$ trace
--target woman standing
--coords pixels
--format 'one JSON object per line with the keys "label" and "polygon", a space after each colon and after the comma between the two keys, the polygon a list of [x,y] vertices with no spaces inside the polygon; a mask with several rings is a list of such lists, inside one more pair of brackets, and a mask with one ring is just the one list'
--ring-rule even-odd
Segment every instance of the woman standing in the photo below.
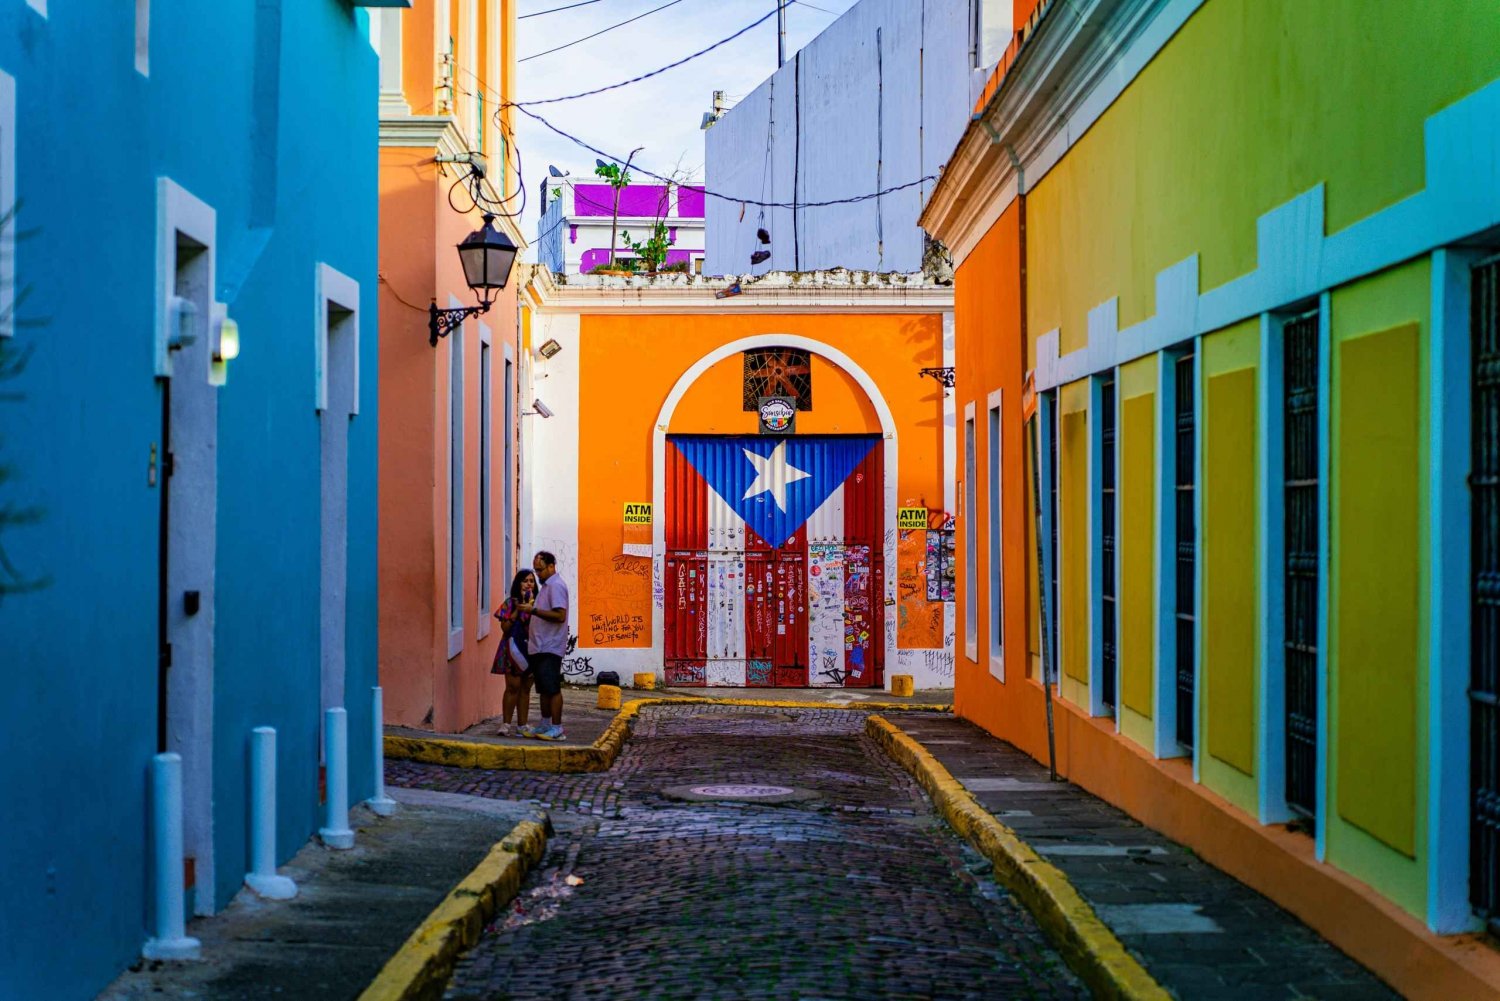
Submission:
{"label": "woman standing", "polygon": [[514,576],[507,600],[493,613],[501,627],[501,641],[490,673],[505,675],[502,722],[497,728],[497,734],[508,737],[513,734],[512,721],[513,715],[518,725],[525,728],[528,719],[533,676],[528,661],[528,635],[531,613],[520,606],[530,606],[537,591],[536,577],[531,570],[521,570]]}

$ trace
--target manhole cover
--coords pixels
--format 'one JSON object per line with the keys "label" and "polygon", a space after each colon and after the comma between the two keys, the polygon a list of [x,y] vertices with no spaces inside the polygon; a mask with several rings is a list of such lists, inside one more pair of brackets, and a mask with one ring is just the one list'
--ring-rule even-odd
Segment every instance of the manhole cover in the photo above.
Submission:
{"label": "manhole cover", "polygon": [[662,793],[672,799],[694,802],[749,802],[771,804],[789,803],[815,798],[814,792],[779,785],[752,783],[718,783],[666,788]]}
{"label": "manhole cover", "polygon": [[790,787],[771,785],[726,784],[722,785],[705,785],[692,787],[690,791],[699,795],[717,798],[752,799],[762,799],[782,796],[796,791]]}

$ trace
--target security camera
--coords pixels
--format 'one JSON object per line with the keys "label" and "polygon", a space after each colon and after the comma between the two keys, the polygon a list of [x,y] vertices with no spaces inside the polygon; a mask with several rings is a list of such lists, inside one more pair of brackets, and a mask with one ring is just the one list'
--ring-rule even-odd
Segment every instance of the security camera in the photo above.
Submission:
{"label": "security camera", "polygon": [[553,416],[553,411],[549,408],[539,399],[534,399],[533,404],[534,411],[540,416],[545,419],[549,418]]}

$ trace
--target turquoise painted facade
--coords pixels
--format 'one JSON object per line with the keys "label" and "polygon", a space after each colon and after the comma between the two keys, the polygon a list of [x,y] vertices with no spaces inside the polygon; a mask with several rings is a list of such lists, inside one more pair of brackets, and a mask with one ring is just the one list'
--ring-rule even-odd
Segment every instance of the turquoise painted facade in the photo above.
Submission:
{"label": "turquoise painted facade", "polygon": [[[0,351],[30,353],[23,371],[0,387],[20,397],[0,404],[0,506],[36,507],[41,520],[0,533],[8,565],[41,588],[0,596],[0,685],[8,720],[0,732],[0,998],[89,998],[138,957],[150,930],[149,766],[158,744],[158,593],[162,490],[186,484],[171,510],[168,610],[174,653],[169,745],[182,753],[188,777],[188,853],[199,850],[191,906],[201,914],[223,907],[240,887],[247,865],[247,746],[253,726],[273,725],[279,733],[278,861],[292,856],[319,828],[319,717],[330,696],[348,704],[351,802],[372,794],[370,687],[376,683],[376,383],[377,65],[363,11],[344,0],[94,3],[0,0],[0,195],[19,204],[0,263],[0,306],[15,294],[14,327]],[[209,383],[216,302],[237,322],[243,347],[220,387]],[[198,306],[179,321],[195,342],[164,353],[174,291]],[[168,479],[160,447],[168,386],[178,474]],[[199,592],[200,609],[189,617],[187,590]]]}

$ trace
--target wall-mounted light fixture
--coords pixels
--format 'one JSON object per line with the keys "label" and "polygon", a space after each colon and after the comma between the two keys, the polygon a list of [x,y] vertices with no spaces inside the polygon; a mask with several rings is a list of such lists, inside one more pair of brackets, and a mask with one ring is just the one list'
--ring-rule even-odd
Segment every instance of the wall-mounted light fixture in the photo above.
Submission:
{"label": "wall-mounted light fixture", "polygon": [[556,339],[549,339],[541,344],[538,350],[539,355],[544,359],[549,359],[561,352],[562,347]]}
{"label": "wall-mounted light fixture", "polygon": [[942,384],[947,389],[952,389],[956,381],[956,368],[951,367],[926,367],[919,370],[919,377],[931,377]]}
{"label": "wall-mounted light fixture", "polygon": [[240,341],[238,323],[234,320],[226,316],[221,322],[219,331],[218,348],[213,357],[213,361],[219,363],[230,361],[238,357],[240,352]]}
{"label": "wall-mounted light fixture", "polygon": [[506,285],[519,249],[505,234],[493,227],[494,214],[485,214],[480,228],[466,238],[457,248],[468,286],[479,295],[479,306],[439,310],[434,299],[429,308],[430,344],[435,347],[440,339],[469,317],[487,312],[494,301],[496,292]]}

